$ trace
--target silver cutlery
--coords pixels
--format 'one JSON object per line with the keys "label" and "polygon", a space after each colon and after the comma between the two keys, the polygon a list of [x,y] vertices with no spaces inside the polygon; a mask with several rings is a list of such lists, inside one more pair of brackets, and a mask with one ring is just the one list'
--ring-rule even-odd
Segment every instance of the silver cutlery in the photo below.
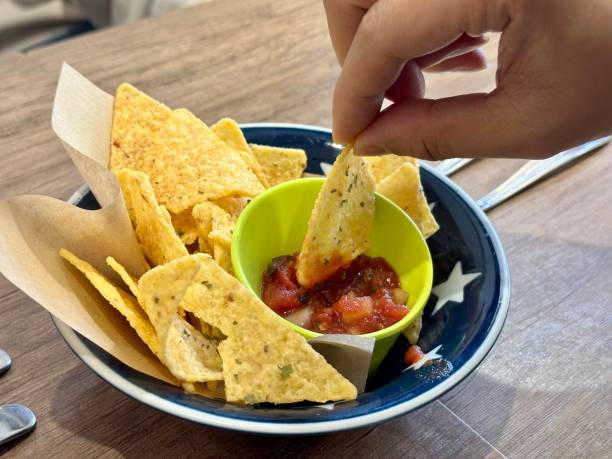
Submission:
{"label": "silver cutlery", "polygon": [[[8,404],[6,405],[0,405],[0,445],[1,445],[28,433],[33,430],[36,424],[36,416],[31,410],[23,405],[17,404]],[[11,367],[12,361],[8,353],[0,348],[0,375],[4,374]]]}
{"label": "silver cutlery", "polygon": [[569,163],[607,144],[612,138],[612,136],[607,136],[599,139],[587,142],[574,148],[569,149],[547,159],[543,160],[531,160],[526,163],[505,181],[486,195],[475,202],[483,211],[487,211],[493,208],[522,191],[531,185],[547,176],[556,170]]}
{"label": "silver cutlery", "polygon": [[12,361],[9,355],[4,350],[0,349],[0,375],[4,374],[11,367]]}
{"label": "silver cutlery", "polygon": [[456,172],[470,163],[475,160],[472,158],[452,158],[441,161],[436,167],[436,170],[444,174],[445,175],[449,176]]}
{"label": "silver cutlery", "polygon": [[8,404],[6,405],[0,406],[0,445],[6,443],[30,432],[33,430],[36,424],[36,417],[32,411],[23,405],[15,404]]}

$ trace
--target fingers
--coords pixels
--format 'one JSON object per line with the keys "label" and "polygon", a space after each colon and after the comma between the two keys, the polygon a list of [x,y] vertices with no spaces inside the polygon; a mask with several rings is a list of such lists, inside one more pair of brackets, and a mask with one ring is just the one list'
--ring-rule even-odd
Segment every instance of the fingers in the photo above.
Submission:
{"label": "fingers", "polygon": [[439,50],[416,59],[416,60],[420,67],[424,69],[432,67],[446,60],[466,54],[479,48],[488,42],[487,38],[480,36],[476,37],[472,37],[466,34],[464,34],[447,46]]}
{"label": "fingers", "polygon": [[425,92],[425,81],[422,73],[422,69],[429,72],[456,71],[471,71],[482,70],[487,66],[484,54],[477,48],[489,41],[483,37],[472,37],[464,34],[449,45],[440,50],[405,63],[399,75],[393,84],[385,93],[386,98],[395,102],[402,100],[422,98]]}
{"label": "fingers", "polygon": [[530,118],[525,113],[521,113],[517,107],[526,105],[508,103],[507,96],[495,92],[490,95],[484,94],[473,94],[436,100],[411,100],[397,103],[383,111],[378,118],[357,137],[354,148],[358,155],[374,155],[389,151],[399,154],[414,156],[430,160],[436,160],[453,157],[502,157],[511,155],[518,157],[521,153],[527,156],[534,154],[519,143],[526,138],[527,130],[520,120]]}
{"label": "fingers", "polygon": [[451,44],[465,33],[477,35],[489,30],[498,30],[506,24],[508,15],[504,8],[498,6],[506,4],[504,0],[430,0],[426,2],[419,0],[380,0],[371,6],[361,20],[344,61],[343,67],[334,92],[333,109],[333,124],[334,140],[343,144],[352,140],[378,115],[385,94],[401,75],[406,62],[433,53]]}
{"label": "fingers", "polygon": [[[396,102],[409,99],[419,99],[423,97],[425,92],[425,82],[421,67],[418,62],[423,62],[420,58],[418,59],[406,62],[395,82],[385,93],[385,97],[390,100]],[[487,63],[484,54],[479,50],[474,50],[461,55],[448,58],[424,70],[430,72],[457,71],[477,71],[487,68]]]}
{"label": "fingers", "polygon": [[386,91],[385,96],[388,99],[395,102],[408,99],[419,99],[423,97],[425,92],[425,80],[420,66],[414,61],[406,62],[394,84]]}
{"label": "fingers", "polygon": [[481,50],[475,50],[468,53],[447,59],[433,66],[426,69],[426,71],[431,72],[458,71],[476,71],[485,69],[487,66],[486,58],[484,54]]}
{"label": "fingers", "polygon": [[369,8],[376,0],[324,0],[323,2],[327,18],[329,32],[338,61],[342,64],[350,46],[354,35],[363,17]]}

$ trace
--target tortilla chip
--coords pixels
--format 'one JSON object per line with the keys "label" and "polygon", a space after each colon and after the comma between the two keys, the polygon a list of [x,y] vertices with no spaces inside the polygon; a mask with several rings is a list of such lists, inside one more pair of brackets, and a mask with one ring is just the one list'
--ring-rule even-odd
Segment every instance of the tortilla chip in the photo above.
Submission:
{"label": "tortilla chip", "polygon": [[124,267],[112,257],[110,256],[106,258],[106,262],[109,266],[112,269],[118,274],[134,296],[135,296],[139,304],[142,307],[141,295],[137,285],[138,279],[130,275]]}
{"label": "tortilla chip", "polygon": [[212,230],[212,218],[213,210],[219,206],[209,201],[206,201],[195,206],[192,210],[192,215],[196,224],[196,228],[198,232],[198,239],[200,251],[204,253],[213,254],[213,248],[208,239],[208,235]]}
{"label": "tortilla chip", "polygon": [[160,344],[154,328],[145,313],[132,296],[120,288],[115,286],[102,274],[91,265],[65,249],[60,249],[59,254],[62,257],[83,273],[90,282],[100,293],[117,311],[123,315],[140,338],[156,356],[160,357]]}
{"label": "tortilla chip", "polygon": [[213,257],[215,261],[222,268],[229,274],[233,275],[233,267],[231,259],[231,248],[226,246],[225,243],[213,242]]}
{"label": "tortilla chip", "polygon": [[[197,266],[191,266],[185,263],[161,265],[142,275],[138,285],[146,308],[150,315],[152,324],[156,331],[161,347],[160,360],[167,366],[171,373],[180,380],[188,382],[200,382],[223,379],[221,371],[221,361],[217,349],[217,341],[206,337],[187,322],[178,313],[181,300],[198,272]],[[163,282],[156,273],[164,273]],[[184,257],[180,260],[190,259]]]}
{"label": "tortilla chip", "polygon": [[231,215],[224,210],[220,206],[216,206],[212,209],[211,220],[211,231],[208,236],[209,242],[217,242],[227,247],[231,246],[233,234],[233,229],[235,222]]}
{"label": "tortilla chip", "polygon": [[147,175],[141,172],[124,169],[117,171],[119,181],[136,235],[143,249],[144,255],[154,265],[159,265],[176,258],[187,255],[187,250],[176,234],[169,221],[170,217],[165,209],[159,206]]}
{"label": "tortilla chip", "polygon": [[183,383],[182,385],[185,392],[187,393],[199,395],[209,398],[213,398],[218,399],[225,400],[224,391],[224,385],[219,381],[208,381],[205,383]]}
{"label": "tortilla chip", "polygon": [[[118,96],[122,102],[116,102],[116,113],[113,131],[117,159],[112,161],[114,171],[121,167],[142,171],[149,175],[158,200],[173,214],[178,214],[205,200],[233,195],[242,196],[253,196],[265,189],[255,175],[247,166],[239,153],[230,148],[203,123],[187,110],[181,109],[168,113],[168,109],[128,85],[130,98]],[[128,106],[136,98],[134,106]]]}
{"label": "tortilla chip", "polygon": [[346,265],[368,249],[370,233],[373,225],[375,205],[374,182],[363,159],[353,155],[352,147],[347,146],[337,158],[316,200],[308,225],[307,231],[297,263],[297,277],[300,284],[307,288],[328,278],[340,268]]}
{"label": "tortilla chip", "polygon": [[417,225],[425,238],[434,234],[439,228],[437,223],[430,210],[424,193],[422,188],[420,179],[419,168],[409,163],[405,163],[392,174],[383,180],[377,187],[377,191],[392,201],[404,210],[412,219]]}
{"label": "tortilla chip", "polygon": [[188,245],[195,243],[198,237],[198,233],[196,223],[192,215],[192,209],[189,209],[179,214],[170,214],[172,225],[183,244]]}
{"label": "tortilla chip", "polygon": [[[309,346],[305,339],[296,332],[236,279],[225,272],[207,255],[195,254],[154,269],[145,274],[140,281],[141,290],[148,290],[148,285],[177,285],[176,289],[166,292],[178,298],[185,309],[207,323],[219,328],[226,337],[219,345],[219,352],[223,361],[223,372],[227,400],[233,402],[243,402],[251,404],[263,402],[278,403],[290,403],[305,400],[320,402],[356,399],[357,389]],[[179,272],[185,273],[178,286],[175,281]],[[183,297],[185,281],[191,284]],[[191,277],[195,269],[197,274]]]}
{"label": "tortilla chip", "polygon": [[422,327],[422,318],[423,314],[421,313],[409,326],[402,331],[404,335],[408,341],[411,345],[417,344],[421,331]]}
{"label": "tortilla chip", "polygon": [[250,198],[240,197],[225,197],[214,201],[214,203],[230,214],[234,220],[237,220],[240,214],[251,200]]}
{"label": "tortilla chip", "polygon": [[231,245],[233,234],[233,228],[235,221],[230,214],[218,206],[213,206],[211,216],[211,230],[208,236],[208,240],[213,249],[213,259],[227,272],[233,275],[233,269],[231,259]]}
{"label": "tortilla chip", "polygon": [[401,156],[393,154],[385,154],[385,155],[369,157],[363,157],[367,164],[377,186],[382,180],[383,180],[394,172],[405,163],[413,164],[416,168],[419,164],[415,158],[407,156]]}
{"label": "tortilla chip", "polygon": [[280,183],[300,178],[303,174],[307,163],[306,153],[302,149],[282,148],[254,144],[250,144],[251,149],[266,176],[271,187]]}
{"label": "tortilla chip", "polygon": [[267,188],[270,186],[267,179],[246,140],[237,122],[229,118],[223,118],[211,127],[212,131],[231,148],[237,151],[247,153],[242,155],[242,158],[257,177],[263,186]]}
{"label": "tortilla chip", "polygon": [[221,368],[221,359],[218,352],[218,341],[205,336],[177,314],[168,329],[164,346],[164,361],[170,371],[178,378],[186,382],[203,382],[223,379]]}
{"label": "tortilla chip", "polygon": [[175,110],[158,134],[156,144],[159,148],[156,154],[157,160],[149,170],[155,191],[161,203],[165,205],[169,211],[176,214],[208,199],[216,199],[227,196],[254,196],[264,189],[254,174],[250,171],[239,153],[230,148],[188,110]]}
{"label": "tortilla chip", "polygon": [[172,113],[169,108],[151,98],[129,84],[123,84],[118,87],[115,95],[111,143],[110,169],[114,171],[125,168],[127,169],[146,170],[146,162],[152,159],[148,153],[154,144],[153,138],[155,133],[159,131]]}

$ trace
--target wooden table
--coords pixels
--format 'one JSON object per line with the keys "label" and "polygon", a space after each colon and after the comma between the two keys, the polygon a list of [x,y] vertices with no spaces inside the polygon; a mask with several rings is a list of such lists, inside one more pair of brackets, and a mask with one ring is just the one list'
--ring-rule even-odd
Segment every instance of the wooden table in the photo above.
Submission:
{"label": "wooden table", "polygon": [[[0,346],[13,356],[14,366],[0,381],[0,403],[17,402],[28,404],[38,415],[38,427],[29,437],[0,449],[8,457],[181,457],[264,456],[399,457],[611,457],[612,365],[611,357],[612,249],[612,156],[609,148],[586,159],[491,212],[508,254],[513,278],[512,303],[506,326],[491,355],[473,375],[437,402],[386,424],[358,431],[307,438],[272,438],[251,436],[201,427],[160,413],[128,398],[98,378],[69,351],[44,310],[5,280],[0,278]],[[280,121],[330,126],[330,96],[338,69],[330,46],[321,2],[256,0],[216,1],[199,7],[115,29],[95,33],[27,54],[0,58],[0,198],[28,192],[42,193],[65,199],[83,182],[51,130],[50,117],[53,95],[60,65],[65,60],[109,92],[125,80],[175,107],[185,106],[208,123],[227,115],[241,122]],[[512,172],[521,161],[485,160],[472,165],[454,177],[472,196],[479,197]],[[494,67],[477,75],[456,74],[429,78],[431,96],[437,96],[492,88]],[[485,48],[490,56],[495,56],[495,39]]]}

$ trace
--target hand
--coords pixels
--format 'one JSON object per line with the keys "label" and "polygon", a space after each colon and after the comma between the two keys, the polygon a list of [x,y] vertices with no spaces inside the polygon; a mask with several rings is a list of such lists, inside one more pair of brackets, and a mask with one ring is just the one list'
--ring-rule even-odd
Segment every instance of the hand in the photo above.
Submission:
{"label": "hand", "polygon": [[[386,150],[433,160],[451,157],[511,157],[542,158],[583,142],[612,132],[612,4],[607,0],[366,0],[324,0],[331,37],[342,70],[336,85],[333,102],[333,139],[340,143],[355,141],[355,153],[365,155],[381,154]],[[444,70],[477,70],[484,67],[484,58],[477,48],[483,44],[482,34],[490,31],[501,32],[495,90],[488,94],[472,94],[435,100],[423,99],[424,90],[423,69]],[[384,97],[394,101],[393,105],[380,112]]]}

